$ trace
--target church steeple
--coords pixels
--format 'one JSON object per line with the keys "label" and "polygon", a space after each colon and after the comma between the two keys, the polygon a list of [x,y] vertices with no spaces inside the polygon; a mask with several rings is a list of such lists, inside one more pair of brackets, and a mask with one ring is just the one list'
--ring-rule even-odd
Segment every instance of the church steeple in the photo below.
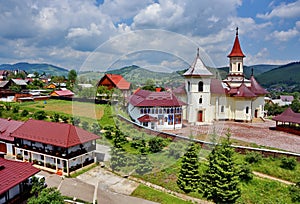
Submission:
{"label": "church steeple", "polygon": [[235,39],[234,44],[230,53],[228,56],[229,58],[232,57],[245,57],[245,55],[244,55],[240,46],[240,44],[238,36],[238,26],[236,29],[236,35]]}
{"label": "church steeple", "polygon": [[230,60],[229,64],[230,68],[229,71],[229,75],[234,76],[244,76],[243,71],[243,59],[245,56],[242,51],[239,40],[238,35],[238,26],[236,29],[236,35],[234,43],[231,51],[229,55],[228,56]]}

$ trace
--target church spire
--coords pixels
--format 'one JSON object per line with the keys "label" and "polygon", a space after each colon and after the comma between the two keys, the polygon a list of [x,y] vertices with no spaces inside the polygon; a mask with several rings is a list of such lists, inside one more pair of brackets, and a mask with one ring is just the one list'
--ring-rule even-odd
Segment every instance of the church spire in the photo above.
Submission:
{"label": "church spire", "polygon": [[233,47],[229,55],[228,54],[229,59],[231,57],[245,57],[245,56],[242,51],[240,45],[238,35],[238,26],[236,29],[236,35]]}

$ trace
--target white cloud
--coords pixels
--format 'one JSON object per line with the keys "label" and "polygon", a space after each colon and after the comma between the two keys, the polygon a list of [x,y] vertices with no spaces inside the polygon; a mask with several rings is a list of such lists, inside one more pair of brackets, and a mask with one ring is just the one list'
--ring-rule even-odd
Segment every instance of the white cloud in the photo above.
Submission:
{"label": "white cloud", "polygon": [[300,15],[300,1],[298,0],[296,2],[288,3],[283,3],[277,6],[270,12],[263,14],[257,14],[257,17],[260,18],[264,19],[268,19],[276,17],[283,18],[290,18],[299,17]]}
{"label": "white cloud", "polygon": [[276,39],[274,40],[284,42],[289,40],[293,38],[298,36],[299,38],[300,33],[298,29],[297,31],[297,26],[299,26],[299,22],[295,27],[286,31],[277,31],[277,30],[270,34],[271,35],[267,37],[267,40],[271,40]]}

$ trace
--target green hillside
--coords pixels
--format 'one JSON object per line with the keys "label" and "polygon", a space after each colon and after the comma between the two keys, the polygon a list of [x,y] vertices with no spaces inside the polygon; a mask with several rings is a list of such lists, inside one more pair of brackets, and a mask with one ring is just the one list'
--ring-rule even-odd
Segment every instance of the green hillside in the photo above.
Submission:
{"label": "green hillside", "polygon": [[0,65],[0,70],[11,70],[9,71],[18,70],[23,70],[29,74],[30,73],[38,72],[39,74],[46,73],[46,75],[67,76],[69,71],[68,69],[63,68],[48,64],[34,64],[23,62],[19,62],[21,63],[11,64],[4,64]]}
{"label": "green hillside", "polygon": [[263,73],[257,76],[257,80],[263,85],[268,87],[268,86],[276,84],[283,84],[292,85],[299,84],[300,82],[300,62],[294,62],[279,67]]}

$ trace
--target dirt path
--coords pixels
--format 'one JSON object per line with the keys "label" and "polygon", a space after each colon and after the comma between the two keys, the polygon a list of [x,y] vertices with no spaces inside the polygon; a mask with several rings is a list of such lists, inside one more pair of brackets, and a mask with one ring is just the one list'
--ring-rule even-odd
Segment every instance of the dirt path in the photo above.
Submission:
{"label": "dirt path", "polygon": [[259,177],[264,178],[265,178],[276,181],[289,185],[295,184],[295,183],[288,181],[277,178],[269,175],[254,171],[253,170],[253,174]]}

